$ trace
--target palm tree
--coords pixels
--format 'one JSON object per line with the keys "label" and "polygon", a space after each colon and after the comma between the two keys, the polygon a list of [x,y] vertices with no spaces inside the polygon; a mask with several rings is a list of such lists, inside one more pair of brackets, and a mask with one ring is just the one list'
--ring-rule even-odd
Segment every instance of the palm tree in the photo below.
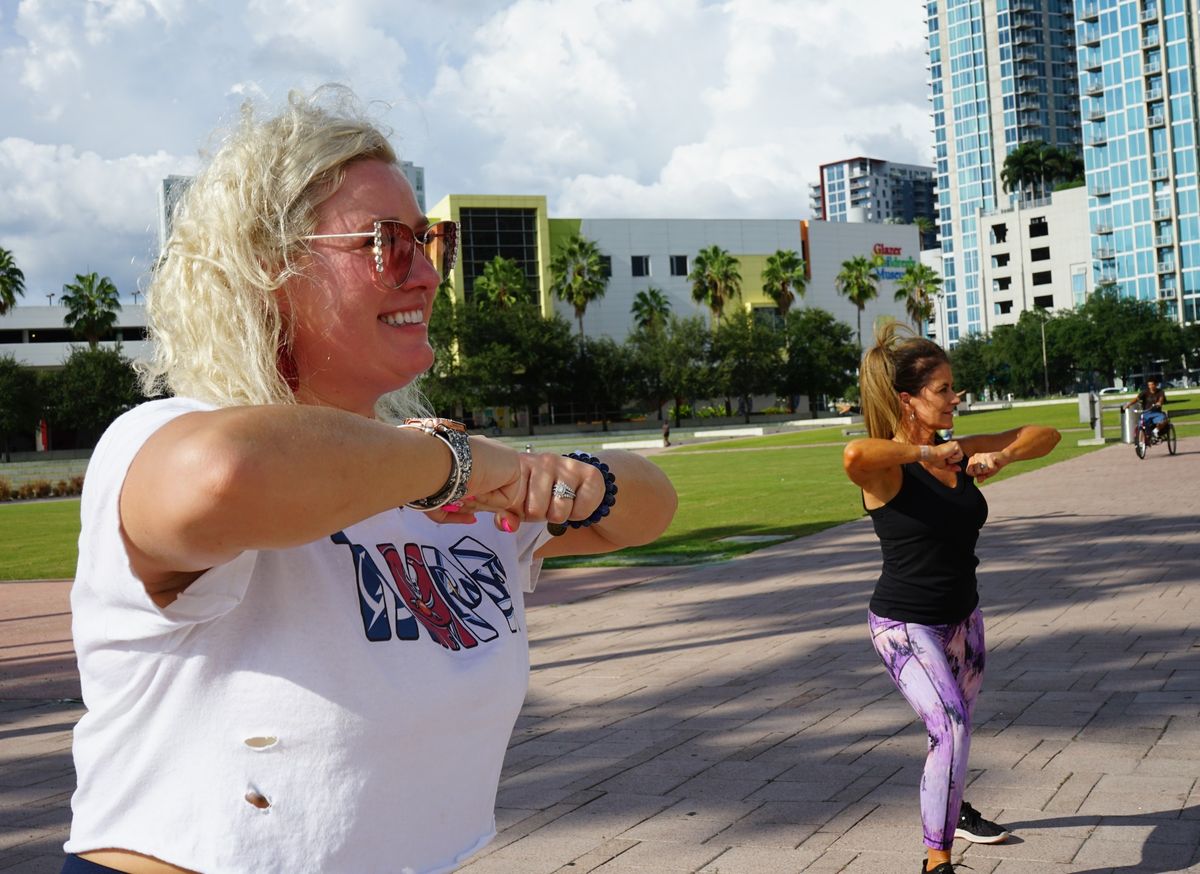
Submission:
{"label": "palm tree", "polygon": [[919,331],[922,323],[933,317],[934,299],[940,290],[942,279],[934,269],[925,264],[916,263],[908,267],[897,283],[898,287],[894,297],[896,301],[904,300],[907,313],[915,328]]}
{"label": "palm tree", "polygon": [[920,215],[915,217],[912,223],[918,231],[918,237],[919,251],[924,251],[926,241],[932,238],[936,229],[936,225],[933,219],[924,215]]}
{"label": "palm tree", "polygon": [[68,309],[63,322],[73,328],[75,334],[88,342],[91,348],[96,348],[100,339],[115,327],[117,320],[117,312],[121,309],[118,290],[110,279],[93,272],[86,274],[77,274],[74,283],[64,284],[61,302]]}
{"label": "palm tree", "polygon": [[24,274],[17,266],[11,252],[0,246],[0,315],[7,313],[16,303],[16,298],[24,293]]}
{"label": "palm tree", "polygon": [[1013,149],[1005,158],[1001,174],[1001,181],[1006,192],[1017,192],[1021,200],[1032,198],[1037,185],[1043,179],[1043,158],[1042,151],[1045,145],[1041,140],[1022,143]]}
{"label": "palm tree", "polygon": [[498,255],[485,265],[482,274],[476,278],[473,287],[473,298],[477,304],[485,303],[501,308],[507,308],[526,295],[526,276],[516,261]]}
{"label": "palm tree", "polygon": [[577,234],[567,240],[551,263],[551,271],[554,277],[550,290],[556,298],[570,304],[573,308],[578,324],[581,345],[584,337],[583,319],[588,306],[592,301],[603,297],[607,289],[608,278],[605,274],[602,255],[596,243]]}
{"label": "palm tree", "polygon": [[695,301],[707,305],[713,314],[714,326],[719,323],[725,307],[731,298],[741,295],[741,279],[738,260],[725,250],[715,244],[699,251],[693,262],[693,268],[687,278],[693,285],[693,297]]}
{"label": "palm tree", "polygon": [[868,257],[856,256],[842,263],[841,270],[835,278],[835,285],[839,293],[845,296],[857,309],[857,333],[860,351],[862,347],[861,322],[863,310],[867,302],[877,297],[878,269],[883,265],[883,259],[879,256]]}
{"label": "palm tree", "polygon": [[664,326],[671,313],[670,302],[662,290],[651,285],[645,290],[636,293],[631,309],[636,326],[641,329]]}
{"label": "palm tree", "polygon": [[792,250],[778,250],[768,257],[762,276],[764,293],[775,302],[780,318],[785,318],[796,296],[803,297],[808,280],[805,263],[798,253]]}

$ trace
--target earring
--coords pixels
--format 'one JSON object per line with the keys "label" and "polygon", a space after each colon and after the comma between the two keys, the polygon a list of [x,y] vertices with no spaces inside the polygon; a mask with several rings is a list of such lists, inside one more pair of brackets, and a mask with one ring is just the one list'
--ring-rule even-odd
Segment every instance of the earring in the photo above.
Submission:
{"label": "earring", "polygon": [[910,410],[910,420],[915,421],[916,419],[915,411],[914,410]]}

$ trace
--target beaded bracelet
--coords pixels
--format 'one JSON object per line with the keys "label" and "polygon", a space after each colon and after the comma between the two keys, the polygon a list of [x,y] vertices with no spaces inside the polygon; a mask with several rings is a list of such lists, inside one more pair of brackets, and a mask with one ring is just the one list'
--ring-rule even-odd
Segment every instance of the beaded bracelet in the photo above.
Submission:
{"label": "beaded bracelet", "polygon": [[615,482],[615,475],[611,471],[608,465],[597,457],[581,451],[574,451],[563,456],[589,464],[597,468],[603,476],[605,484],[605,494],[599,506],[585,519],[577,521],[568,521],[566,524],[573,528],[585,528],[600,521],[610,513],[611,509],[615,504],[618,488]]}

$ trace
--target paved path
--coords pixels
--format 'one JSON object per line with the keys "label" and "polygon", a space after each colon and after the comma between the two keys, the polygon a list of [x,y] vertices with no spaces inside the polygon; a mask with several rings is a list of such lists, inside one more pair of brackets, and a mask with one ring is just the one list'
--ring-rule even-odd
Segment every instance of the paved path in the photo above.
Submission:
{"label": "paved path", "polygon": [[[879,555],[867,522],[859,521],[718,565],[638,572],[558,573],[559,599],[550,574],[529,611],[534,670],[529,695],[510,747],[498,801],[499,838],[463,869],[466,874],[832,872],[910,872],[921,855],[916,789],[924,753],[924,734],[885,677],[865,637],[865,607]],[[1158,446],[1140,463],[1129,446],[1117,446],[985,487],[992,515],[981,541],[982,584],[991,653],[978,718],[968,797],[979,809],[1016,829],[1017,838],[997,847],[954,846],[972,872],[1200,872],[1200,440],[1187,437],[1174,459]],[[77,704],[55,702],[72,683],[61,583],[0,583],[0,871],[55,872],[69,814],[69,730],[81,711]],[[642,573],[656,578],[593,595],[594,590],[640,580]]]}

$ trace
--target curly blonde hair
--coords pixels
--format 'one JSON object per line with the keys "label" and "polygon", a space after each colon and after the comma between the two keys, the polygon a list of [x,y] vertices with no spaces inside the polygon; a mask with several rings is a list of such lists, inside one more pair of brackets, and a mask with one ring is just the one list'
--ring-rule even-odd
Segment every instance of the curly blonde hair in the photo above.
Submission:
{"label": "curly blonde hair", "polygon": [[912,335],[911,330],[898,322],[890,321],[877,328],[874,345],[864,356],[860,372],[860,394],[864,423],[870,437],[888,439],[899,436],[907,442],[907,436],[901,426],[900,392],[917,395],[929,379],[932,371],[942,364],[949,363],[948,355],[939,345],[927,339]]}
{"label": "curly blonde hair", "polygon": [[[398,160],[384,132],[367,119],[355,94],[343,86],[325,85],[309,95],[291,92],[281,113],[261,120],[249,102],[243,105],[238,123],[225,136],[204,169],[191,182],[174,211],[172,229],[146,293],[147,322],[153,349],[152,357],[136,364],[146,394],[174,393],[222,406],[295,403],[295,396],[279,363],[290,356],[290,329],[281,315],[277,297],[289,279],[301,274],[296,257],[308,251],[303,237],[315,229],[318,207],[339,188],[349,163],[374,158],[394,165]],[[414,388],[382,398],[376,410],[390,417],[423,408]]]}

